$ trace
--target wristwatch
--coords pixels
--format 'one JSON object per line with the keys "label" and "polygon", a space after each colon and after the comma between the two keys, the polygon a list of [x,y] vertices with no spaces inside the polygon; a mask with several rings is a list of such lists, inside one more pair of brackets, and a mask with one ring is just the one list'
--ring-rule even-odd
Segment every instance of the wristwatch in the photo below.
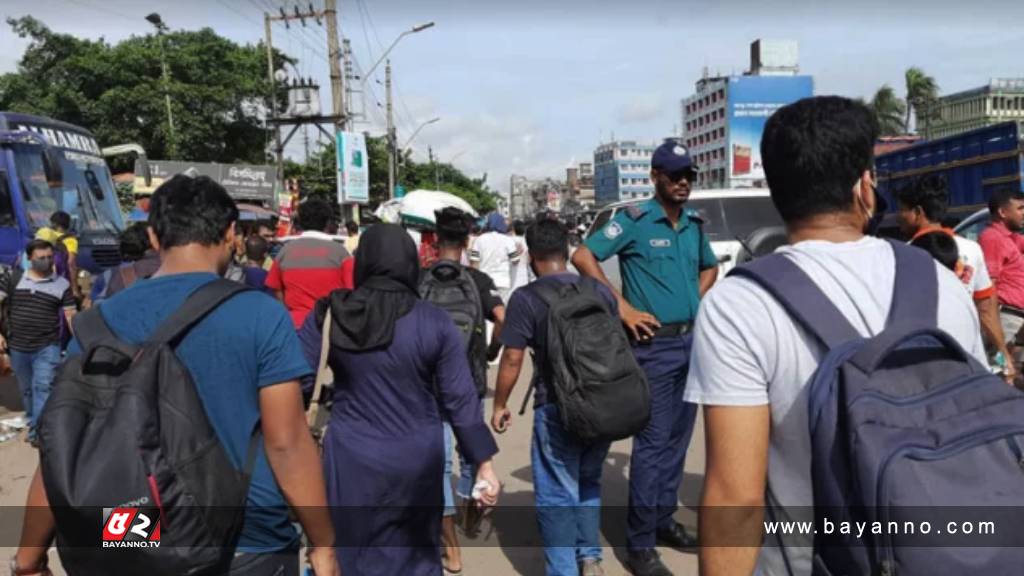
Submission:
{"label": "wristwatch", "polygon": [[28,568],[19,568],[16,556],[12,556],[10,560],[10,576],[30,576],[38,574],[42,574],[44,576],[49,576],[51,573],[48,568],[48,558],[44,557],[42,561],[35,566]]}

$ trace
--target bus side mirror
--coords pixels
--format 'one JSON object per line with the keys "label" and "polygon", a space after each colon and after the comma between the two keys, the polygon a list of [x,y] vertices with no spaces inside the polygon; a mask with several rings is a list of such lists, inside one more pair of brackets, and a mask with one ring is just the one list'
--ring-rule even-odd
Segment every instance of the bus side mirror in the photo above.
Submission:
{"label": "bus side mirror", "polygon": [[43,148],[42,157],[44,172],[48,182],[53,187],[61,187],[63,184],[63,171],[60,161],[59,152],[48,146]]}

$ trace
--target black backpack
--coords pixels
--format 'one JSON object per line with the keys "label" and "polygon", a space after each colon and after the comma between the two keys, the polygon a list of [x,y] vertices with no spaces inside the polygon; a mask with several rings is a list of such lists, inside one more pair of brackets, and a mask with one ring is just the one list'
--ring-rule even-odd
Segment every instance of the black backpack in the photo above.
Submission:
{"label": "black backpack", "polygon": [[458,263],[447,261],[439,261],[427,270],[420,283],[420,294],[422,298],[447,312],[462,335],[466,346],[471,371],[478,393],[481,397],[486,393],[487,375],[485,352],[481,345],[485,331],[483,309],[478,289],[469,272]]}
{"label": "black backpack", "polygon": [[57,542],[62,564],[69,574],[105,574],[190,575],[223,573],[231,560],[242,527],[250,478],[260,440],[258,423],[250,438],[243,472],[235,468],[210,423],[190,374],[173,350],[188,331],[224,301],[248,289],[235,282],[219,279],[200,288],[139,347],[121,341],[111,332],[97,307],[76,316],[74,323],[83,354],[68,359],[60,369],[39,423],[40,463],[47,496],[56,521]]}
{"label": "black backpack", "polygon": [[620,320],[612,314],[591,279],[581,277],[578,282],[556,286],[544,283],[535,284],[533,288],[549,307],[546,344],[545,380],[558,408],[563,426],[584,442],[620,440],[634,435],[646,428],[650,415],[650,392],[646,376],[635,359]]}

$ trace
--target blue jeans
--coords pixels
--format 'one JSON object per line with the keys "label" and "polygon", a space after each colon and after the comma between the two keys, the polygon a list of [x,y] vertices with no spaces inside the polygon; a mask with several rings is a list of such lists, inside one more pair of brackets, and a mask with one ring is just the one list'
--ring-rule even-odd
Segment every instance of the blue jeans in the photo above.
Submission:
{"label": "blue jeans", "polygon": [[654,549],[656,542],[656,530],[672,527],[675,521],[673,517],[678,505],[678,495],[686,453],[691,438],[696,416],[696,405],[682,401],[689,368],[689,357],[692,340],[690,336],[658,338],[649,344],[633,346],[634,355],[648,378],[651,400],[651,416],[647,427],[634,437],[630,464],[629,505],[627,517],[627,545],[629,550]]}
{"label": "blue jeans", "polygon": [[[477,464],[468,461],[458,445],[456,445],[456,451],[459,457],[459,467],[460,473],[456,489],[456,493],[460,498],[468,500],[472,498],[472,490],[475,483],[478,470]],[[484,403],[482,398],[480,403],[480,418],[484,422]]]}
{"label": "blue jeans", "polygon": [[24,407],[29,424],[28,439],[33,440],[36,436],[36,423],[41,414],[51,391],[54,378],[61,359],[61,352],[59,344],[53,344],[32,352],[24,352],[12,349],[10,351],[11,365],[18,381]]}
{"label": "blue jeans", "polygon": [[608,442],[586,444],[564,429],[556,405],[547,404],[535,409],[531,457],[538,522],[544,549],[547,576],[575,576],[579,573],[578,562],[587,559],[600,560],[602,555],[599,536],[601,480],[602,467],[610,447]]}

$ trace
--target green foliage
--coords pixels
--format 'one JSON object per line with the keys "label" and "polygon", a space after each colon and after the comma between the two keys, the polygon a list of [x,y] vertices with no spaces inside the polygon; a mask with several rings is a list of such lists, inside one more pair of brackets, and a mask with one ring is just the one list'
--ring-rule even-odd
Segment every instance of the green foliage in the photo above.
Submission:
{"label": "green foliage", "polygon": [[129,213],[134,209],[136,198],[134,194],[134,182],[122,182],[115,184],[116,191],[120,208],[123,213]]}
{"label": "green foliage", "polygon": [[[113,45],[102,39],[95,41],[54,32],[32,17],[6,20],[15,33],[31,42],[20,60],[17,72],[0,75],[0,110],[40,114],[82,126],[95,133],[102,146],[136,141],[144,147],[151,158],[170,159],[170,146],[162,76],[160,42],[156,35],[135,36]],[[267,163],[268,133],[262,126],[263,112],[267,107],[266,51],[260,46],[241,46],[206,28],[198,31],[175,31],[165,34],[163,42],[170,75],[167,91],[171,98],[175,127],[176,151],[174,158],[194,161]],[[285,57],[275,54],[281,64]]]}
{"label": "green foliage", "polygon": [[904,117],[907,106],[905,102],[897,96],[893,88],[887,84],[879,88],[868,105],[876,115],[881,131],[881,136],[895,136],[904,134]]}
{"label": "green foliage", "polygon": [[911,67],[905,71],[906,102],[907,104],[904,128],[909,134],[912,111],[927,111],[938,98],[939,88],[934,78],[926,74],[921,68]]}

